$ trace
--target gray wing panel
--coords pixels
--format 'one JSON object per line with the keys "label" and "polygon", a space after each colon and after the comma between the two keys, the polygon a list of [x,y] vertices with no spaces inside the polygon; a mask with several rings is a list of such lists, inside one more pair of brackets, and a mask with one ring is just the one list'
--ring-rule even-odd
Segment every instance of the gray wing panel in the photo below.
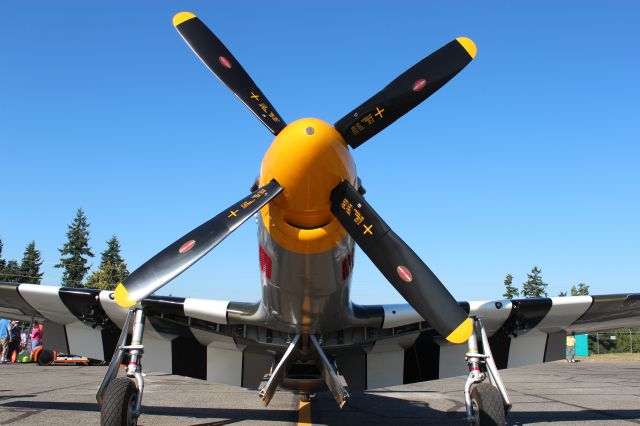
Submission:
{"label": "gray wing panel", "polygon": [[65,306],[59,295],[60,288],[48,286],[27,284],[20,284],[19,289],[20,293],[27,303],[43,315],[45,319],[61,325],[65,325],[78,321],[77,317]]}
{"label": "gray wing panel", "polygon": [[636,326],[640,324],[640,294],[636,293],[632,294],[624,294],[598,295],[592,296],[593,302],[580,318],[566,328],[569,331],[574,331],[580,333],[594,331]]}
{"label": "gray wing panel", "polygon": [[[574,331],[580,333],[640,325],[640,294],[618,294],[614,295],[561,297],[534,299],[502,300],[479,302],[469,302],[470,314],[482,319],[487,329],[495,360],[499,368],[508,368],[557,360],[564,358],[564,338],[567,332]],[[408,383],[465,374],[464,356],[466,345],[450,345],[428,328],[428,324],[407,304],[391,305],[382,305],[385,315],[383,328],[393,328],[397,331],[420,325],[421,332],[414,344],[405,351],[404,364],[404,382]]]}
{"label": "gray wing panel", "polygon": [[34,317],[39,320],[43,320],[44,316],[26,301],[20,294],[18,289],[19,285],[15,283],[10,283],[0,282],[0,316],[23,321],[30,321],[32,317]]}

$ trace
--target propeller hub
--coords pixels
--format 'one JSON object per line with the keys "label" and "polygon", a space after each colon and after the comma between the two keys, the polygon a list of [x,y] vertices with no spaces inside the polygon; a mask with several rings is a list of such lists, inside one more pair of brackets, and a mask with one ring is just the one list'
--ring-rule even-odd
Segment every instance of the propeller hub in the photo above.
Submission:
{"label": "propeller hub", "polygon": [[334,218],[330,210],[330,193],[343,179],[355,185],[356,179],[355,165],[345,141],[335,128],[322,120],[311,118],[305,118],[292,123],[280,132],[267,151],[262,162],[260,176],[260,185],[275,179],[284,189],[283,193],[270,204],[270,210],[272,217],[282,220],[289,225],[303,229],[312,229],[328,225]]}

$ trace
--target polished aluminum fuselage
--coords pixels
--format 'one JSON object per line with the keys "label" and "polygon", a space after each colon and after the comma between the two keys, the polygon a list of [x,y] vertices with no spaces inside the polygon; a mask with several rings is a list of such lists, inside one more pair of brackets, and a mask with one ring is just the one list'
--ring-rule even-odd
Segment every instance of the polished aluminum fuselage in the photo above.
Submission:
{"label": "polished aluminum fuselage", "polygon": [[[357,305],[350,300],[350,287],[353,271],[355,242],[347,234],[336,244],[328,250],[318,253],[302,253],[286,249],[277,243],[267,229],[259,215],[258,220],[258,233],[261,255],[261,277],[262,299],[256,303],[230,302],[225,315],[229,324],[255,325],[290,334],[313,334],[330,333],[355,327],[382,327],[387,315],[385,306],[379,305]],[[268,256],[271,266],[265,269],[262,256]],[[397,305],[389,305],[393,310],[393,314],[399,313]]]}
{"label": "polished aluminum fuselage", "polygon": [[277,244],[266,230],[260,218],[258,224],[259,243],[271,260],[271,273],[269,278],[265,271],[261,271],[262,301],[267,327],[294,333],[309,333],[328,332],[343,328],[348,324],[358,322],[353,313],[353,308],[349,297],[352,274],[352,261],[354,250],[354,242],[349,236],[345,236],[342,241],[330,250],[320,253],[297,253],[286,249]]}

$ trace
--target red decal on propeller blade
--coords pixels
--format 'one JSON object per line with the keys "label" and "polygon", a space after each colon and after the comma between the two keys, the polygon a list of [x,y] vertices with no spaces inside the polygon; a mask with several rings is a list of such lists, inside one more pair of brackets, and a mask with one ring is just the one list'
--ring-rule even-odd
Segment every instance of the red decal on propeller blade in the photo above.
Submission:
{"label": "red decal on propeller blade", "polygon": [[419,79],[421,80],[417,80],[413,85],[412,90],[415,92],[421,91],[426,85],[426,80],[424,79]]}
{"label": "red decal on propeller blade", "polygon": [[218,58],[221,65],[229,69],[231,69],[232,66],[229,60],[226,58],[222,56],[221,56]]}
{"label": "red decal on propeller blade", "polygon": [[410,283],[413,279],[413,277],[410,271],[407,267],[403,266],[398,266],[397,269],[397,273],[402,280],[408,283]]}
{"label": "red decal on propeller blade", "polygon": [[180,254],[183,254],[187,252],[193,248],[195,246],[196,242],[195,240],[190,240],[182,245],[178,250]]}

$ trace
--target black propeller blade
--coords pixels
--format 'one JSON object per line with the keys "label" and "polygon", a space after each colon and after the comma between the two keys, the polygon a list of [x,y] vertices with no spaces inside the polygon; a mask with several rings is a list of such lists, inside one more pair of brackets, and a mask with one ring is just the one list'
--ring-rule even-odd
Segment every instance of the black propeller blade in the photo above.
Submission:
{"label": "black propeller blade", "polygon": [[444,85],[467,65],[476,55],[476,46],[469,38],[461,37],[452,41],[413,66],[390,83],[382,90],[338,121],[334,125],[351,147],[356,148],[373,136],[378,133],[426,99]]}
{"label": "black propeller blade", "polygon": [[331,198],[332,212],[347,231],[387,279],[417,312],[432,325],[435,330],[452,343],[464,343],[472,333],[472,323],[463,310],[437,277],[404,241],[397,236],[364,199],[352,185],[344,181],[332,191]]}
{"label": "black propeller blade", "polygon": [[245,70],[231,53],[200,19],[190,12],[180,12],[173,17],[173,24],[179,33],[196,54],[204,63],[256,116],[275,136],[287,125],[279,115]]}
{"label": "black propeller blade", "polygon": [[115,300],[121,307],[131,307],[166,284],[195,263],[211,250],[249,218],[279,194],[284,189],[273,179],[271,182],[256,190],[252,194],[188,233],[167,247],[137,269],[116,287]]}

